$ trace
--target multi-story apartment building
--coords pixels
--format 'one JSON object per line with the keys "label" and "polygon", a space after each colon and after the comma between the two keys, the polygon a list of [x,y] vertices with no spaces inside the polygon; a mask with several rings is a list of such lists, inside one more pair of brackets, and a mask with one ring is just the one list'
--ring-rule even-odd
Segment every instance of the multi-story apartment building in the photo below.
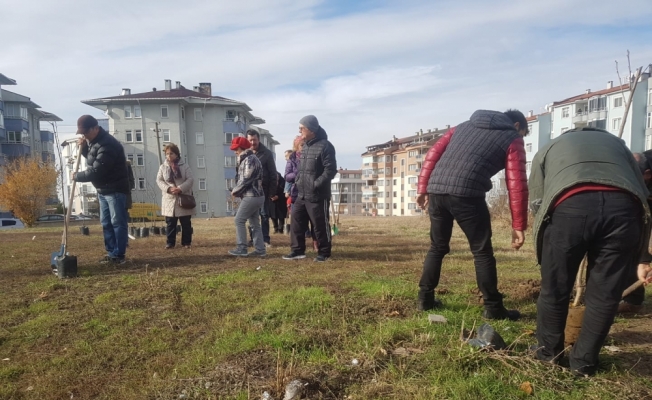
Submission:
{"label": "multi-story apartment building", "polygon": [[[7,135],[6,133],[4,117],[5,113],[4,108],[4,102],[2,96],[2,92],[1,85],[16,85],[16,81],[0,73],[0,142],[5,142],[7,139]],[[0,166],[5,165],[6,159],[4,155],[0,151]]]}
{"label": "multi-story apartment building", "polygon": [[0,89],[3,99],[5,136],[2,140],[2,154],[9,159],[16,157],[27,156],[37,157],[43,161],[54,161],[54,134],[49,130],[41,131],[40,121],[63,121],[53,114],[40,110],[40,106],[34,102],[28,97],[2,89]]}
{"label": "multi-story apartment building", "polygon": [[362,174],[365,185],[363,189],[363,210],[365,215],[392,216],[408,216],[421,215],[421,211],[417,206],[416,201],[418,176],[421,170],[423,159],[429,148],[451,127],[447,125],[446,129],[436,129],[425,132],[421,130],[414,135],[400,139],[395,137],[387,142],[367,147],[367,152],[362,154]]}
{"label": "multi-story apartment building", "polygon": [[[242,135],[252,124],[263,124],[264,120],[253,115],[247,103],[212,95],[211,83],[201,83],[192,90],[184,88],[178,80],[173,88],[170,80],[165,80],[164,89],[132,94],[130,89],[123,89],[121,95],[81,101],[103,111],[108,118],[109,126],[108,132],[124,144],[126,154],[132,165],[136,181],[136,189],[132,194],[134,202],[161,204],[161,193],[155,181],[160,163],[164,160],[163,147],[168,143],[174,143],[179,146],[182,158],[191,166],[194,177],[194,193],[197,203],[197,215],[206,217],[227,215],[231,197],[227,189],[235,175],[235,157],[227,147],[234,136]],[[269,133],[265,131],[267,136],[260,134],[273,152],[275,143]]]}
{"label": "multi-story apartment building", "polygon": [[335,213],[341,215],[363,215],[363,203],[362,198],[363,194],[362,190],[365,185],[365,181],[362,177],[362,170],[349,170],[340,168],[338,172],[331,183],[331,190],[333,198],[333,208]]}

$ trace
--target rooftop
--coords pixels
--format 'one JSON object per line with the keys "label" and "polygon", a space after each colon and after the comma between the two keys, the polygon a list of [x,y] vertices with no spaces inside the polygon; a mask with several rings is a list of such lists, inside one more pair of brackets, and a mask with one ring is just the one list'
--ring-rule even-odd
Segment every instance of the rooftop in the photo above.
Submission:
{"label": "rooftop", "polygon": [[16,81],[10,78],[9,78],[3,74],[0,73],[0,85],[16,85]]}
{"label": "rooftop", "polygon": [[576,101],[588,99],[597,96],[605,95],[618,92],[625,90],[629,88],[629,84],[623,84],[625,85],[617,86],[613,87],[594,92],[587,90],[587,92],[583,94],[575,96],[559,101],[552,103],[552,106],[556,106],[568,104],[576,102]]}
{"label": "rooftop", "polygon": [[4,89],[0,89],[2,93],[2,98],[4,102],[26,103],[24,104],[30,108],[41,108],[37,103],[32,102],[30,98]]}
{"label": "rooftop", "polygon": [[414,135],[401,138],[397,138],[394,136],[392,140],[383,143],[367,146],[367,152],[363,153],[364,155],[395,146],[405,148],[412,146],[424,144],[434,139],[444,135],[450,128],[450,126],[444,129],[440,129],[436,128],[427,132],[421,130]]}

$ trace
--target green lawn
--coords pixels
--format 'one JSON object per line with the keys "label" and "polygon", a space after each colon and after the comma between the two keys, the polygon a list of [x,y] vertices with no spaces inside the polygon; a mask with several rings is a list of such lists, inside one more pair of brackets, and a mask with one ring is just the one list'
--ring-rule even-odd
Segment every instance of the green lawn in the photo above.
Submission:
{"label": "green lawn", "polygon": [[[456,228],[451,255],[446,258],[438,296],[446,306],[438,312],[448,318],[448,324],[430,325],[426,313],[417,312],[415,299],[422,262],[429,246],[427,218],[341,218],[340,234],[334,238],[333,258],[326,263],[314,263],[311,259],[287,262],[279,257],[289,251],[289,237],[274,234],[267,259],[236,259],[225,253],[234,246],[233,219],[194,220],[193,249],[164,250],[164,236],[131,241],[126,266],[102,267],[97,261],[104,254],[100,226],[91,225],[91,236],[82,236],[77,229],[71,234],[69,252],[79,257],[80,278],[62,281],[50,273],[49,254],[59,248],[60,230],[53,228],[0,232],[0,277],[0,399],[259,399],[264,391],[281,400],[285,385],[295,378],[306,382],[304,398],[315,399],[561,399],[652,399],[652,357],[650,307],[646,309],[647,315],[631,319],[618,318],[608,342],[622,351],[614,354],[603,351],[601,372],[593,379],[574,379],[568,371],[533,361],[525,350],[534,340],[538,270],[530,242],[518,253],[509,248],[509,229],[497,223],[494,230],[500,289],[505,293],[507,307],[518,307],[525,315],[520,322],[500,321],[492,324],[512,347],[507,352],[491,353],[476,350],[460,341],[460,331],[482,325],[472,260],[465,241]],[[528,381],[534,389],[530,397],[519,387]]]}

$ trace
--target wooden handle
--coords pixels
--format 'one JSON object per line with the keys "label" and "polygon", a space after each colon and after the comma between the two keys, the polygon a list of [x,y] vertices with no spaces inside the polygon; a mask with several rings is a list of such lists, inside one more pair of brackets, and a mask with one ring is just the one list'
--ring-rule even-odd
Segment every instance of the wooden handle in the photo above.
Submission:
{"label": "wooden handle", "polygon": [[[624,291],[622,296],[623,298],[627,296],[637,289],[643,285],[643,282],[639,280],[638,281],[631,285]],[[649,278],[652,276],[652,272],[650,272],[649,274],[648,272],[647,278]]]}
{"label": "wooden handle", "polygon": [[[71,210],[74,197],[74,193],[76,186],[76,180],[73,179],[73,182],[69,197],[68,207],[66,211],[66,216],[64,222],[64,234],[62,240],[62,244],[65,245],[67,244],[67,237],[69,221],[71,214]],[[81,157],[82,152],[78,145],[78,153],[76,158],[73,176],[77,173],[79,168]]]}

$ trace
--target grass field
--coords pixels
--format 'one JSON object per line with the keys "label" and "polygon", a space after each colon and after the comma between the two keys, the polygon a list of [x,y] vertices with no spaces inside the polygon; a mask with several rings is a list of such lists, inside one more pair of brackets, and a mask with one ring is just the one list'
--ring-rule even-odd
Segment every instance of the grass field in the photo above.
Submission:
{"label": "grass field", "polygon": [[333,258],[324,264],[312,260],[286,261],[279,258],[289,251],[289,236],[273,235],[267,259],[241,259],[226,254],[235,245],[233,219],[194,220],[193,249],[164,250],[165,240],[162,236],[131,241],[127,264],[117,267],[100,265],[97,260],[104,255],[100,226],[90,225],[91,236],[81,236],[76,228],[69,238],[69,252],[79,257],[80,277],[62,281],[50,273],[49,254],[58,249],[61,231],[54,227],[0,233],[0,393],[0,399],[259,399],[264,391],[282,400],[285,384],[297,378],[306,384],[303,398],[316,399],[639,399],[652,399],[652,309],[648,304],[643,315],[628,319],[618,318],[607,341],[621,350],[613,354],[603,349],[601,372],[593,379],[576,379],[566,370],[533,361],[526,350],[533,340],[539,271],[529,241],[519,253],[509,249],[509,229],[495,225],[494,245],[499,266],[499,286],[506,296],[506,306],[519,308],[525,315],[521,322],[499,321],[492,324],[511,346],[507,352],[491,353],[474,349],[460,341],[461,328],[471,329],[483,323],[471,256],[459,231],[455,230],[451,255],[446,258],[438,296],[446,306],[438,312],[449,320],[446,324],[430,324],[426,313],[416,311],[417,283],[428,244],[428,221],[424,218],[341,218],[340,234],[334,238]]}

